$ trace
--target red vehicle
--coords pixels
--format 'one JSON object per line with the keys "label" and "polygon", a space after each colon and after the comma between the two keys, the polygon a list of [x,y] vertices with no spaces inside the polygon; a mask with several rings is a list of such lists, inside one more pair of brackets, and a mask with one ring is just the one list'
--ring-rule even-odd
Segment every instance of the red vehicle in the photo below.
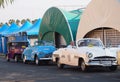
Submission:
{"label": "red vehicle", "polygon": [[15,62],[17,62],[22,59],[21,58],[22,53],[24,50],[28,45],[27,35],[25,34],[20,35],[22,34],[18,35],[20,36],[16,35],[18,36],[12,36],[8,37],[8,41],[7,45],[8,53],[7,52],[6,57],[7,61],[11,61],[9,60],[14,59]]}

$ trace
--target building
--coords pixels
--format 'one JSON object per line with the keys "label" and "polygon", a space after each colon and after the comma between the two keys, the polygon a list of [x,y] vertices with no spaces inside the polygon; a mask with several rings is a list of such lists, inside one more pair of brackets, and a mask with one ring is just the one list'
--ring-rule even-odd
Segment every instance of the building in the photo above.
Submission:
{"label": "building", "polygon": [[92,0],[85,10],[81,18],[81,21],[80,21],[77,33],[77,38],[75,39],[85,38],[89,38],[93,37],[96,38],[100,38],[106,46],[111,45],[115,47],[119,45],[120,45],[120,10],[119,12],[120,6],[120,0]]}

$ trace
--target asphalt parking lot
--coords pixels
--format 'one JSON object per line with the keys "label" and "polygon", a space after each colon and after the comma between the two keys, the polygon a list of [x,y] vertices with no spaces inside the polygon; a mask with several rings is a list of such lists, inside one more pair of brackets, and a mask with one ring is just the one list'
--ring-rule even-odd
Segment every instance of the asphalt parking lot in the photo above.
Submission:
{"label": "asphalt parking lot", "polygon": [[0,82],[120,82],[120,67],[118,67],[118,68],[115,72],[111,72],[104,68],[92,69],[90,71],[86,72],[82,72],[79,68],[75,67],[71,67],[67,66],[63,69],[58,69],[55,64],[51,64],[47,65],[44,64],[40,66],[36,66],[36,65],[32,63],[26,64],[21,63],[23,62],[16,63],[13,61],[7,62],[4,57],[0,57]]}

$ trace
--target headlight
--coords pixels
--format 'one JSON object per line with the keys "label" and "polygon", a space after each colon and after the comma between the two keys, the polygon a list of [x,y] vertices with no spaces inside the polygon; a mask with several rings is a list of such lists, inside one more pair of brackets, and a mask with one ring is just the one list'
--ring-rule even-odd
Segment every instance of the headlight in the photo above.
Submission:
{"label": "headlight", "polygon": [[88,58],[92,58],[93,56],[93,54],[89,52],[85,53],[87,54]]}

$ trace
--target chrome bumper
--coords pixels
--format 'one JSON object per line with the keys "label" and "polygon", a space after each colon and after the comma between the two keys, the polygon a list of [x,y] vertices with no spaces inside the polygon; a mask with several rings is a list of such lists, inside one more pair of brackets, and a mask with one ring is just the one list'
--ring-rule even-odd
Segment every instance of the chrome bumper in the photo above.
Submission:
{"label": "chrome bumper", "polygon": [[39,58],[39,60],[52,60],[52,58]]}
{"label": "chrome bumper", "polygon": [[110,66],[117,65],[117,61],[90,61],[85,64],[88,66],[101,66],[105,67]]}

